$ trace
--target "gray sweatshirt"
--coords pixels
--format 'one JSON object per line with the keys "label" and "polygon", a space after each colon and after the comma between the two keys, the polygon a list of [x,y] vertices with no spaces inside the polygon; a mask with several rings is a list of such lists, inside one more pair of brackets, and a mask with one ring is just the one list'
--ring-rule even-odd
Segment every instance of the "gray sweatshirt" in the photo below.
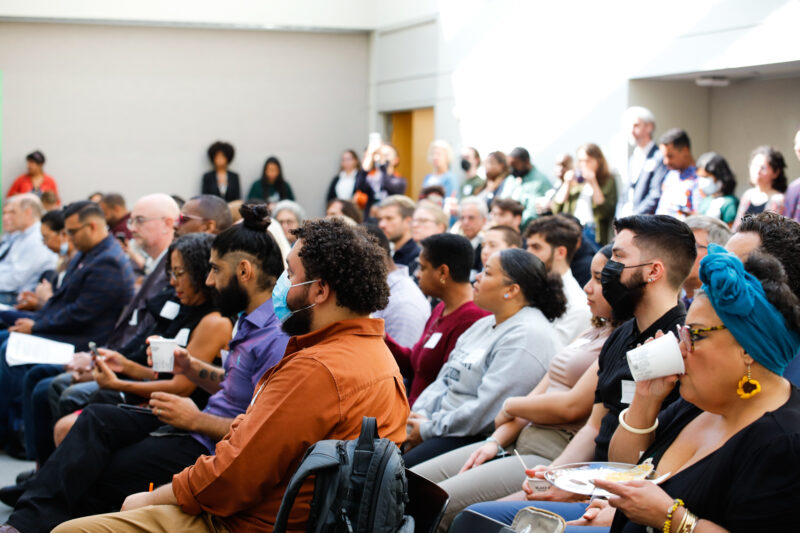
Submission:
{"label": "gray sweatshirt", "polygon": [[495,317],[490,315],[477,321],[458,338],[455,346],[434,382],[423,391],[414,404],[414,411],[429,419],[421,424],[420,433],[423,441],[433,437],[478,435],[492,432],[494,419],[507,397],[527,395],[545,375],[551,359],[561,346],[553,326],[537,308],[526,307],[495,328]]}

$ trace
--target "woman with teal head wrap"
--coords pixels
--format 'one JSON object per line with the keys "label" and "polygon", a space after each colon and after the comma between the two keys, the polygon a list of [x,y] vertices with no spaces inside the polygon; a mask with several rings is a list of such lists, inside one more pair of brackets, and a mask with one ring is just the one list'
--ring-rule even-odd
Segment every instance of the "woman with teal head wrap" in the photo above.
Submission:
{"label": "woman with teal head wrap", "polygon": [[[754,253],[743,263],[734,255],[713,243],[699,268],[703,286],[688,311],[685,329],[680,332],[686,374],[638,382],[632,403],[612,441],[609,455],[612,460],[631,461],[651,459],[659,474],[671,474],[659,487],[649,482],[611,483],[597,480],[597,486],[616,494],[608,500],[616,510],[611,532],[644,533],[647,527],[663,530],[669,509],[676,508],[671,515],[671,531],[746,531],[793,532],[799,529],[795,513],[800,504],[800,394],[781,374],[800,348],[800,302],[786,283],[786,277],[780,263],[771,256]],[[682,398],[658,414],[659,405],[678,380]]]}

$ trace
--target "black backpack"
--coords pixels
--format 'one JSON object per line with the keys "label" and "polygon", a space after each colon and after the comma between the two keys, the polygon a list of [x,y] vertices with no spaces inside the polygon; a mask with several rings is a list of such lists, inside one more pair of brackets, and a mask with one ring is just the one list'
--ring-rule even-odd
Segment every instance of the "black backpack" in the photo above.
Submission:
{"label": "black backpack", "polygon": [[391,440],[378,438],[376,418],[364,417],[359,438],[355,441],[327,440],[318,442],[309,448],[291,479],[284,495],[276,520],[274,529],[275,533],[285,532],[289,514],[301,486],[309,475],[315,475],[315,487],[306,529],[307,533],[414,533],[414,519],[404,514],[408,496],[408,486],[401,454],[397,446]]}

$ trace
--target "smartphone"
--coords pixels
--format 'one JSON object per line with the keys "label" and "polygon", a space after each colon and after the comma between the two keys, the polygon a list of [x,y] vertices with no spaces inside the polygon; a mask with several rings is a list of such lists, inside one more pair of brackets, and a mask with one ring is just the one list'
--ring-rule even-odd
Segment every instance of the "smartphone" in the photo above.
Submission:
{"label": "smartphone", "polygon": [[91,363],[90,364],[90,368],[93,368],[95,366],[95,362],[96,358],[100,356],[99,352],[98,352],[96,343],[94,341],[90,341],[88,344],[89,349],[92,355]]}
{"label": "smartphone", "polygon": [[119,408],[140,413],[148,414],[154,416],[155,416],[151,408],[136,405],[126,404],[116,404]]}

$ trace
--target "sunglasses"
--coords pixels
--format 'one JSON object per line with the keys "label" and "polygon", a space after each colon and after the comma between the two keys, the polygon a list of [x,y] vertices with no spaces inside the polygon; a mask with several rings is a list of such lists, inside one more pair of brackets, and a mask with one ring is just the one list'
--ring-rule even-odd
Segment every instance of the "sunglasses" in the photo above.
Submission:
{"label": "sunglasses", "polygon": [[679,339],[682,342],[689,352],[693,352],[695,348],[695,343],[708,337],[705,333],[727,329],[726,326],[721,324],[721,325],[698,328],[692,328],[686,325],[677,327]]}
{"label": "sunglasses", "polygon": [[204,220],[202,217],[194,215],[189,215],[182,213],[180,213],[177,220],[178,224],[178,225],[182,225],[190,221],[191,220]]}

